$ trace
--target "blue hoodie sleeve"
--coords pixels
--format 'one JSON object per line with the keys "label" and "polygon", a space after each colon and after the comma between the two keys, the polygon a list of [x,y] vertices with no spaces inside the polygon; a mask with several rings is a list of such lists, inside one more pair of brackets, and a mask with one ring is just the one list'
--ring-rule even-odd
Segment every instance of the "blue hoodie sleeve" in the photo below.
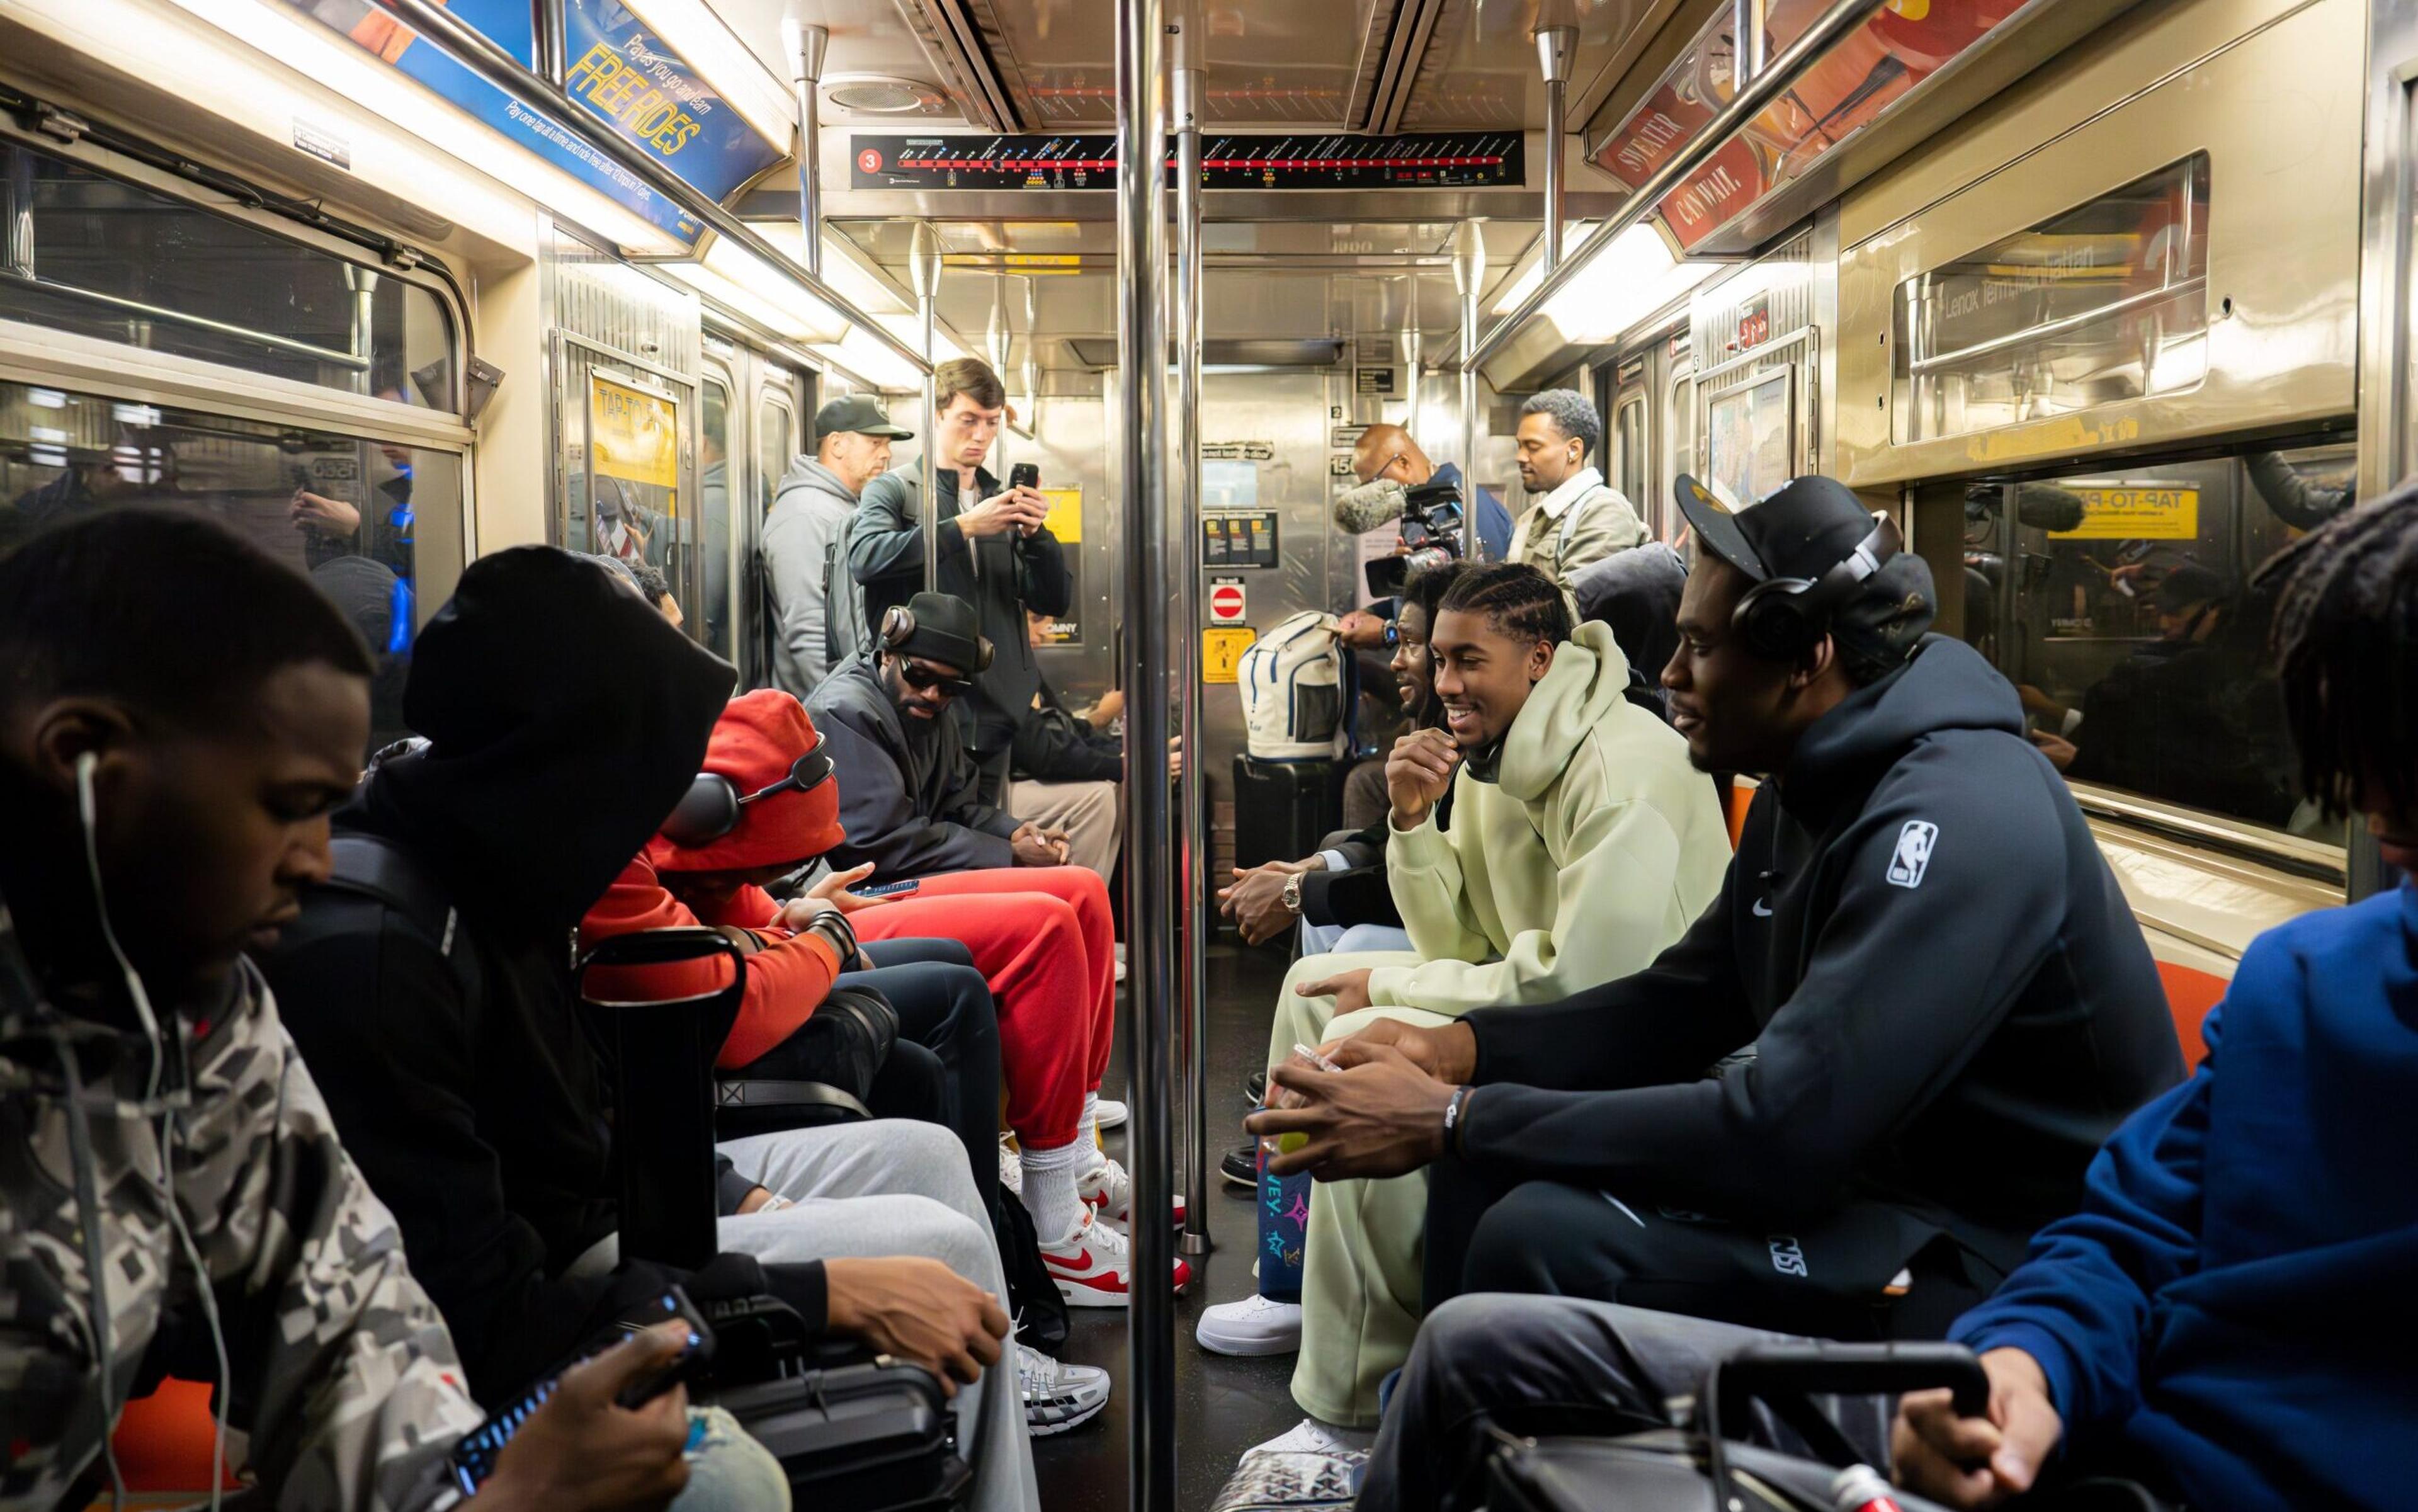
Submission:
{"label": "blue hoodie sleeve", "polygon": [[[2040,1362],[2070,1440],[2130,1418],[2139,1399],[2139,1367],[2157,1291],[2198,1269],[2203,1166],[2216,1070],[2222,1004],[2202,1024],[2210,1056],[2191,1078],[2140,1108],[2120,1127],[2089,1168],[2083,1209],[2036,1233],[2028,1259],[1987,1301],[1957,1321],[1950,1336],[1977,1351],[2018,1347]],[[2294,988],[2277,978],[2291,970],[2287,953],[2254,946],[2242,962],[2227,999]]]}
{"label": "blue hoodie sleeve", "polygon": [[[1885,784],[1838,844],[1837,896],[1795,989],[1755,1036],[1756,1056],[1711,1079],[1594,1082],[1628,1090],[1548,1092],[1529,1086],[1483,1087],[1471,1103],[1463,1150],[1528,1175],[1603,1185],[1684,1191],[1691,1205],[1737,1214],[1789,1214],[1821,1210],[1835,1200],[1863,1153],[1925,1107],[1955,1078],[1995,1030],[2057,939],[2067,871],[2058,827],[2026,798],[2023,786],[2058,780],[2026,752],[2024,767],[1949,770],[1946,754]],[[1929,826],[1930,847],[1914,869],[1901,860],[1915,826]],[[1480,1067],[1499,1075],[1506,1062],[1479,1026]],[[1681,1016],[1696,1004],[1660,996],[1637,1011]],[[1976,811],[1975,791],[2008,794],[1993,813]],[[1906,952],[1913,940],[1930,943],[1918,963]],[[1673,952],[1694,945],[1693,930]]]}

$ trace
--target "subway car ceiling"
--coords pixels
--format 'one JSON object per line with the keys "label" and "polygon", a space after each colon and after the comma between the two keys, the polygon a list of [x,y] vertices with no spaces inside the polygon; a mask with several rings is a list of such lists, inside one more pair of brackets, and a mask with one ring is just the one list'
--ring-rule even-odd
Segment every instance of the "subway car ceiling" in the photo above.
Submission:
{"label": "subway car ceiling", "polygon": [[[2267,502],[2280,457],[2297,487],[2382,466],[2358,429],[2364,11],[2352,0],[1906,0],[1893,4],[1299,0],[1202,5],[1170,42],[1171,65],[1200,74],[1205,443],[1281,438],[1281,459],[1253,481],[1285,543],[1282,566],[1251,585],[1251,618],[1351,594],[1357,563],[1326,541],[1336,428],[1407,419],[1428,451],[1517,500],[1510,440],[1520,395],[1574,386],[1602,410],[1605,472],[1671,540],[1670,475],[1692,469],[1748,497],[1796,471],[1830,471],[1899,517],[1942,586],[1942,614],[2048,698],[2080,698],[2147,623],[2084,592],[2074,575],[2097,548],[1976,493],[2050,485],[2099,508],[2137,500],[2235,568],[2291,524]],[[1112,669],[1120,256],[1111,0],[631,0],[647,54],[686,80],[678,109],[589,46],[561,60],[569,114],[487,112],[427,60],[452,54],[389,25],[418,0],[8,0],[0,8],[8,261],[0,271],[0,385],[159,406],[196,437],[282,415],[344,445],[434,448],[419,473],[422,616],[468,554],[599,529],[584,475],[589,384],[667,417],[666,500],[725,482],[761,504],[821,396],[869,386],[911,413],[922,378],[916,241],[939,249],[934,358],[990,358],[1019,410],[1018,448],[1081,492],[1083,602],[1048,656],[1072,686],[1104,685]],[[2354,861],[2273,794],[2196,775],[2094,785],[2090,811],[2138,909],[2196,968],[2220,974],[2257,927],[2342,893]],[[173,202],[325,264],[375,271],[414,314],[363,328],[439,378],[413,389],[232,359],[206,320],[274,334],[266,284],[221,300],[204,280],[130,282],[131,250],[242,277],[262,266],[156,239]],[[700,634],[744,659],[746,512],[692,574]],[[684,207],[601,148],[704,142],[716,167]],[[801,85],[784,21],[793,8],[828,34]],[[283,337],[344,358],[347,327],[323,309]],[[1469,455],[1458,385],[1475,328],[1478,409]],[[1548,279],[1543,213],[1556,166],[1563,263]],[[801,237],[800,155],[812,157],[816,256]],[[531,117],[604,167],[540,150]],[[463,26],[529,7],[454,0]],[[691,174],[685,145],[652,169]]]}

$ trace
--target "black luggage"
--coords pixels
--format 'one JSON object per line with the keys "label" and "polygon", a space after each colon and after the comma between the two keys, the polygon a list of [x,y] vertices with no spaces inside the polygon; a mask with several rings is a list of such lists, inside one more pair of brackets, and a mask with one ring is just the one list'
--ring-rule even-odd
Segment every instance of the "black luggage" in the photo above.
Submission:
{"label": "black luggage", "polygon": [[1234,759],[1234,865],[1247,869],[1271,861],[1293,862],[1315,853],[1321,838],[1339,828],[1343,768],[1332,760],[1277,762],[1238,755]]}
{"label": "black luggage", "polygon": [[[1986,1406],[1990,1385],[1977,1359],[1962,1346],[1941,1343],[1842,1344],[1809,1341],[1749,1347],[1717,1365],[1707,1378],[1690,1429],[1661,1428],[1616,1437],[1519,1438],[1496,1430],[1498,1444],[1487,1469],[1487,1512],[1592,1512],[1615,1506],[1625,1512],[1833,1512],[1840,1472],[1859,1462],[1859,1451],[1813,1402],[1815,1395],[1878,1396],[1950,1387],[1961,1414],[1979,1415]],[[2034,1492],[2022,1504],[2061,1512],[2165,1512],[2164,1504],[2130,1482],[2092,1479]],[[1812,1456],[1781,1452],[1726,1438],[1723,1424],[1736,1425],[1757,1399],[1803,1442]],[[1937,1504],[1894,1490],[1889,1499],[1904,1512],[1938,1512]]]}
{"label": "black luggage", "polygon": [[971,1470],[956,1450],[954,1418],[937,1381],[928,1372],[881,1357],[869,1362],[830,1367],[798,1376],[721,1390],[713,1399],[782,1464],[798,1507],[849,1508],[852,1512],[941,1512],[961,1503],[972,1479]]}

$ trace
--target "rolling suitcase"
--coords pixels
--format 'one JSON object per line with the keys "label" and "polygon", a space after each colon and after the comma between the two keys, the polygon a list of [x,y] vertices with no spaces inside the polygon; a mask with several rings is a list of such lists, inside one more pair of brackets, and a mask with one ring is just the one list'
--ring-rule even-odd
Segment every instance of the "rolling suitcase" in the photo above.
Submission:
{"label": "rolling suitcase", "polygon": [[1292,862],[1315,853],[1322,838],[1339,828],[1341,769],[1334,760],[1271,761],[1240,755],[1234,758],[1234,864],[1245,869],[1273,861]]}
{"label": "rolling suitcase", "polygon": [[943,1512],[963,1503],[972,1472],[956,1452],[953,1416],[937,1381],[928,1372],[880,1356],[869,1362],[827,1367],[800,1375],[720,1390],[712,1402],[734,1414],[746,1432],[780,1462],[800,1508],[846,1508],[852,1512]]}

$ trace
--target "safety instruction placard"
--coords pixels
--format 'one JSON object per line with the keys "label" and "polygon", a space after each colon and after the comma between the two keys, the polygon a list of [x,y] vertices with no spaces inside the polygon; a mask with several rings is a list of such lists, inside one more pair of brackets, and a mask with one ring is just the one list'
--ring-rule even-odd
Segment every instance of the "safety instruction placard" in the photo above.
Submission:
{"label": "safety instruction placard", "polygon": [[589,401],[593,471],[630,482],[670,488],[678,487],[678,422],[677,401],[591,374]]}
{"label": "safety instruction placard", "polygon": [[2084,502],[2084,521],[2073,530],[2052,533],[2051,540],[2193,540],[2198,536],[2199,489],[2147,484],[2135,486],[2089,486],[2070,488]]}
{"label": "safety instruction placard", "polygon": [[1237,682],[1239,664],[1243,655],[1256,641],[1258,632],[1248,627],[1213,627],[1203,628],[1201,634],[1201,680],[1204,684],[1233,684]]}
{"label": "safety instruction placard", "polygon": [[1216,577],[1211,579],[1207,603],[1210,620],[1214,625],[1240,624],[1246,618],[1246,592],[1242,579],[1235,577]]}

